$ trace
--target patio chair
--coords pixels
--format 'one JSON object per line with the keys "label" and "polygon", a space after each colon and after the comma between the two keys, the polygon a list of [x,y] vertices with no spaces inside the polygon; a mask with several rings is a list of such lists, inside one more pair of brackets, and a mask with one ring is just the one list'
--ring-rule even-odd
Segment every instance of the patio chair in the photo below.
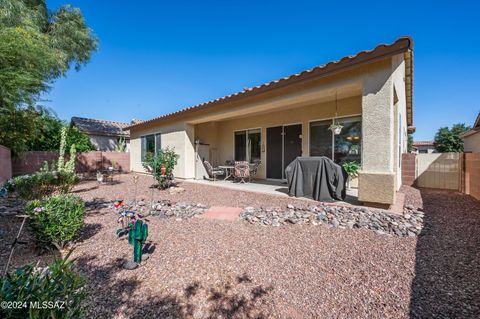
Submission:
{"label": "patio chair", "polygon": [[226,160],[225,163],[225,165],[230,166],[234,166],[235,165],[235,161],[233,160]]}
{"label": "patio chair", "polygon": [[204,165],[208,174],[211,179],[211,180],[215,181],[217,180],[216,177],[224,174],[224,172],[223,170],[218,168],[214,168],[209,162],[205,160],[204,163]]}
{"label": "patio chair", "polygon": [[253,164],[250,169],[250,172],[249,181],[251,181],[251,178],[255,178],[258,171],[259,165],[260,167],[261,161],[259,160],[255,160]]}
{"label": "patio chair", "polygon": [[241,183],[245,183],[245,178],[250,178],[250,167],[248,162],[246,161],[236,161],[235,164],[235,178],[241,179],[240,180]]}

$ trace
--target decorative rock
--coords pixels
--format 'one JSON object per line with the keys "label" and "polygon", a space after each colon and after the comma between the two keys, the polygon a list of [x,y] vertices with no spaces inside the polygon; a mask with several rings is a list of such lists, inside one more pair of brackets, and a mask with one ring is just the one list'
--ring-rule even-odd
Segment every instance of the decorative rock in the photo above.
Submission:
{"label": "decorative rock", "polygon": [[405,210],[406,216],[394,215],[379,209],[372,209],[365,207],[358,207],[350,206],[342,207],[328,206],[320,203],[316,206],[311,205],[306,208],[296,207],[290,203],[285,208],[278,207],[258,208],[250,207],[246,207],[240,216],[241,219],[253,224],[265,225],[270,225],[276,227],[287,224],[304,224],[317,225],[321,223],[327,224],[336,228],[366,228],[382,235],[394,235],[403,237],[410,236],[415,236],[421,233],[423,226],[423,213],[416,210]]}
{"label": "decorative rock", "polygon": [[126,262],[123,266],[124,269],[131,270],[138,268],[139,264],[133,261],[130,261]]}
{"label": "decorative rock", "polygon": [[337,219],[335,218],[333,218],[331,224],[333,227],[338,227],[339,225],[339,223]]}

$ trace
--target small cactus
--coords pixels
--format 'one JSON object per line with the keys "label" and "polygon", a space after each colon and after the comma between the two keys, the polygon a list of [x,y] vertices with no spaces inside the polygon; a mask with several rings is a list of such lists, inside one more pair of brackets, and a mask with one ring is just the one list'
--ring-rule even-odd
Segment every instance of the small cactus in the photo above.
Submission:
{"label": "small cactus", "polygon": [[148,225],[141,220],[136,220],[135,224],[131,227],[129,231],[128,240],[129,244],[134,247],[133,257],[133,261],[138,264],[140,264],[142,259],[142,248],[148,236]]}

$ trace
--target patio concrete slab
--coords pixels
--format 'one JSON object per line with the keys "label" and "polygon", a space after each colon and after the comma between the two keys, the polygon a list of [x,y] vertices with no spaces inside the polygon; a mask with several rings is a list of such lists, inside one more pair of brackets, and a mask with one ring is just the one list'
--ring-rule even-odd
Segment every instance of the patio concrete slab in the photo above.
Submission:
{"label": "patio concrete slab", "polygon": [[[288,192],[288,187],[286,182],[273,181],[269,180],[256,180],[249,183],[235,183],[230,180],[220,180],[215,182],[206,180],[187,180],[184,182],[190,182],[236,190],[274,195],[289,197]],[[362,203],[358,202],[358,188],[353,188],[348,190],[347,191],[347,196],[344,202],[340,201],[337,201],[332,204],[336,205],[359,205]],[[298,199],[305,199],[299,197]]]}
{"label": "patio concrete slab", "polygon": [[243,209],[238,207],[231,207],[213,206],[206,211],[200,216],[203,218],[210,219],[227,220],[234,221],[232,220],[237,220]]}

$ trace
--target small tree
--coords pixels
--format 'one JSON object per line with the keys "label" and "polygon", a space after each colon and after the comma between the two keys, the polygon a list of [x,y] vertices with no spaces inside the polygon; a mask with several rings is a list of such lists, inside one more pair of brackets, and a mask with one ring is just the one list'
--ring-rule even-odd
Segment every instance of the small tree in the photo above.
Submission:
{"label": "small tree", "polygon": [[158,188],[165,189],[171,186],[173,179],[173,170],[178,161],[179,155],[174,152],[174,148],[167,147],[158,151],[155,155],[147,154],[143,166],[152,173],[154,178],[158,181]]}
{"label": "small tree", "polygon": [[74,127],[70,127],[67,132],[66,147],[70,149],[72,145],[75,144],[76,150],[81,153],[84,152],[94,151],[96,149],[95,148],[92,144],[89,137],[85,134]]}
{"label": "small tree", "polygon": [[464,146],[463,140],[461,139],[459,135],[464,132],[471,128],[463,123],[459,123],[453,125],[451,129],[447,127],[441,127],[437,132],[435,136],[434,143],[435,149],[439,152],[443,153],[444,152],[463,152]]}
{"label": "small tree", "polygon": [[407,147],[407,151],[408,153],[412,153],[413,151],[413,136],[412,134],[408,134]]}

